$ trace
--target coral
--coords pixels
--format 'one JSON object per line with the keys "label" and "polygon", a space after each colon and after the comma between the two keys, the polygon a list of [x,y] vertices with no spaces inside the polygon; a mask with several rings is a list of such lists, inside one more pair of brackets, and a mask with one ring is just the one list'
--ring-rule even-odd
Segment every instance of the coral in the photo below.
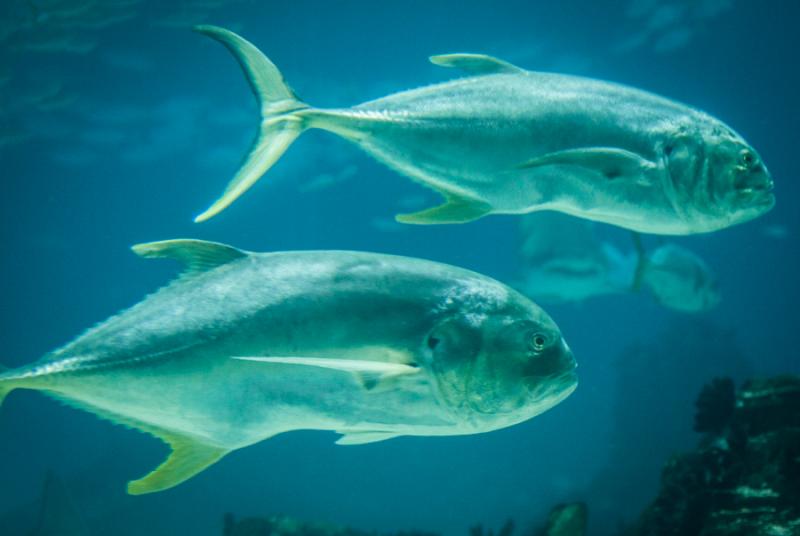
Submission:
{"label": "coral", "polygon": [[625,533],[630,536],[800,536],[800,377],[782,376],[765,380],[751,380],[744,385],[735,398],[735,406],[730,409],[728,382],[715,381],[700,394],[696,421],[707,434],[696,451],[671,458],[663,469],[661,490],[654,502],[645,510],[635,527]]}

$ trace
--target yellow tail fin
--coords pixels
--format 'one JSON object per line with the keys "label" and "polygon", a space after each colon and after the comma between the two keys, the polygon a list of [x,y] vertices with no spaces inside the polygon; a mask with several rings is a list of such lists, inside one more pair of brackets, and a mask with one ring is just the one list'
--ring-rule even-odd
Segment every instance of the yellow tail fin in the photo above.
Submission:
{"label": "yellow tail fin", "polygon": [[224,193],[205,211],[195,218],[195,222],[201,222],[209,219],[222,211],[253,185],[268,169],[272,167],[305,128],[302,118],[296,112],[308,109],[307,105],[298,99],[286,83],[277,67],[252,44],[235,33],[219,27],[207,25],[195,26],[195,31],[212,38],[224,45],[233,55],[240,65],[261,108],[262,121],[259,132],[248,155],[235,176],[228,185]]}

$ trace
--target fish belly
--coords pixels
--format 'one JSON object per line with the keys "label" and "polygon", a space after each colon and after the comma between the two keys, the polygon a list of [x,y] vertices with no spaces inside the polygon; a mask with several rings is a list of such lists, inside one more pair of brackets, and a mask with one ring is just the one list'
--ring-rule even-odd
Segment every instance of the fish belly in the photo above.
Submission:
{"label": "fish belly", "polygon": [[437,417],[429,390],[423,386],[372,392],[355,378],[342,372],[310,367],[299,368],[292,365],[267,365],[224,357],[217,359],[198,359],[191,363],[160,363],[134,369],[111,369],[100,372],[72,374],[53,384],[50,390],[58,397],[73,405],[114,421],[147,431],[153,429],[174,432],[230,449],[241,448],[283,432],[302,429],[325,430],[370,430],[410,432],[433,429],[446,423]]}

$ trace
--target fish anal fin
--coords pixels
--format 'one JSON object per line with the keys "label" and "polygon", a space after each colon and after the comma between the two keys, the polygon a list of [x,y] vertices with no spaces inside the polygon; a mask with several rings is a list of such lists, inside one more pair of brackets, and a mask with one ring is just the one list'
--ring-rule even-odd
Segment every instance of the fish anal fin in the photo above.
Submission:
{"label": "fish anal fin", "polygon": [[393,432],[377,431],[365,431],[343,432],[336,431],[343,434],[335,443],[338,445],[359,445],[383,441],[399,437],[399,434]]}
{"label": "fish anal fin", "polygon": [[176,239],[171,240],[143,243],[132,246],[132,250],[138,255],[147,258],[164,258],[176,260],[184,266],[185,273],[192,274],[204,272],[247,256],[246,252],[224,244],[206,241],[189,239]]}
{"label": "fish anal fin", "polygon": [[[1,407],[6,396],[10,393],[13,388],[10,381],[0,378],[0,405]],[[7,371],[6,367],[0,364],[0,375]]]}
{"label": "fish anal fin", "polygon": [[518,168],[531,168],[552,165],[565,165],[582,167],[599,173],[609,180],[627,179],[642,180],[642,173],[656,168],[656,164],[635,153],[623,149],[602,147],[589,147],[584,148],[564,150],[545,154],[521,164]]}
{"label": "fish anal fin", "polygon": [[198,440],[93,405],[89,403],[73,399],[57,392],[45,390],[45,394],[68,406],[95,414],[97,417],[125,427],[141,431],[159,439],[169,445],[172,451],[167,460],[150,473],[141,479],[129,482],[127,489],[129,494],[138,495],[165,490],[175,486],[197,474],[217,461],[231,450],[206,444]]}
{"label": "fish anal fin", "polygon": [[492,209],[490,205],[485,202],[450,193],[443,193],[445,200],[443,204],[414,213],[397,215],[395,219],[400,223],[424,225],[433,224],[452,224],[472,222],[490,213]]}
{"label": "fish anal fin", "polygon": [[158,436],[170,445],[172,451],[166,460],[154,470],[142,478],[128,483],[127,492],[132,495],[141,495],[166,490],[179,484],[201,472],[216,462],[230,451],[226,449],[208,445],[186,437],[168,434]]}
{"label": "fish anal fin", "polygon": [[458,54],[433,55],[429,59],[433,64],[445,67],[457,68],[471,74],[480,75],[484,74],[515,73],[525,72],[524,70],[510,63],[491,56],[480,54],[475,54],[462,53]]}
{"label": "fish anal fin", "polygon": [[1,407],[6,397],[11,391],[13,387],[9,385],[8,386],[1,384],[0,385],[0,405]]}

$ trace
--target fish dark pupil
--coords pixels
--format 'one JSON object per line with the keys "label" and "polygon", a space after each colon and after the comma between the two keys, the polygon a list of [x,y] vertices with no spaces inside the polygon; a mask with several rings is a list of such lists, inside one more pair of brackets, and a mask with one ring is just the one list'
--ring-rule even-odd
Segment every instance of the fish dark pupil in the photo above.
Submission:
{"label": "fish dark pupil", "polygon": [[427,344],[430,349],[433,350],[439,345],[441,339],[431,336],[428,339]]}

